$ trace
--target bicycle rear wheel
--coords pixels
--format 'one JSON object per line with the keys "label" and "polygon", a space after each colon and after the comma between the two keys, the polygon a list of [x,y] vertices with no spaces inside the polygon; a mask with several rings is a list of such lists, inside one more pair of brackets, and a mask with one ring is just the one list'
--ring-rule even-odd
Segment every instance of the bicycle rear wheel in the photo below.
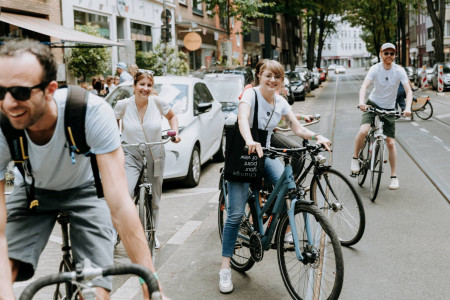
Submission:
{"label": "bicycle rear wheel", "polygon": [[[299,241],[301,251],[304,261],[298,260],[295,252],[295,248],[293,244],[285,242],[285,234],[290,232],[288,215],[285,213],[278,226],[277,235],[277,256],[280,270],[283,281],[290,295],[294,299],[338,299],[342,288],[344,272],[344,264],[341,246],[337,235],[324,214],[315,205],[297,205],[295,209],[295,222],[297,233],[296,239]],[[308,240],[307,231],[311,233],[311,244]]]}
{"label": "bicycle rear wheel", "polygon": [[359,162],[360,160],[360,171],[358,175],[358,182],[359,186],[363,186],[364,183],[367,176],[368,166],[370,162],[370,154],[371,156],[370,149],[370,135],[368,135],[365,139],[365,141],[363,147],[360,151],[358,157]]}
{"label": "bicycle rear wheel", "polygon": [[152,257],[154,257],[155,249],[155,225],[153,216],[152,201],[152,196],[147,191],[146,187],[141,187],[139,196],[138,207],[139,217],[143,226],[148,245],[151,253]]}
{"label": "bicycle rear wheel", "polygon": [[362,238],[365,228],[365,214],[363,204],[358,194],[353,186],[347,178],[339,172],[330,168],[320,172],[318,176],[314,176],[311,185],[311,199],[328,218],[339,237],[341,245],[348,246],[354,245]]}
{"label": "bicycle rear wheel", "polygon": [[433,108],[430,102],[428,100],[427,102],[423,107],[419,109],[414,111],[419,118],[423,120],[427,120],[432,116],[433,112]]}
{"label": "bicycle rear wheel", "polygon": [[370,195],[370,200],[374,202],[377,196],[379,190],[381,179],[381,178],[383,171],[383,161],[384,143],[379,141],[375,141],[373,148],[374,161],[371,170]]}
{"label": "bicycle rear wheel", "polygon": [[[237,271],[242,272],[247,271],[252,268],[255,263],[251,256],[249,245],[249,238],[247,234],[244,230],[244,226],[240,226],[239,230],[239,234],[235,246],[233,256],[231,259],[231,267]],[[218,217],[218,226],[220,238],[222,242],[223,235],[223,231],[226,221],[227,216],[226,205],[226,197],[222,188],[219,196]],[[247,202],[245,210],[245,219],[243,216],[243,221],[251,215],[249,204]]]}

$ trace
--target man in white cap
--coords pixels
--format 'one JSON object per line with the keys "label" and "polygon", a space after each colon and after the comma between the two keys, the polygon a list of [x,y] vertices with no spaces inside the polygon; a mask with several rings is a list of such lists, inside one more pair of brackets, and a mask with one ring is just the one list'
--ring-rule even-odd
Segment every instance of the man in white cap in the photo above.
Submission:
{"label": "man in white cap", "polygon": [[122,62],[119,62],[116,66],[117,70],[117,74],[118,73],[120,77],[119,82],[119,84],[123,82],[132,80],[133,78],[127,71],[127,67],[126,63]]}
{"label": "man in white cap", "polygon": [[[360,172],[360,165],[357,157],[364,143],[365,138],[369,132],[371,124],[376,115],[366,111],[368,107],[373,106],[381,109],[390,110],[394,110],[395,106],[398,87],[401,82],[406,92],[406,107],[403,114],[406,118],[411,115],[412,92],[407,75],[404,69],[394,63],[396,52],[396,48],[394,44],[390,43],[384,43],[381,47],[380,52],[381,62],[374,65],[370,68],[361,87],[359,95],[359,109],[363,111],[361,126],[355,138],[354,152],[351,167],[351,172],[355,174]],[[399,188],[399,181],[396,174],[396,165],[397,155],[395,143],[395,118],[391,115],[383,118],[384,124],[384,133],[387,137],[386,142],[389,154],[389,161],[391,168],[391,179],[389,188],[394,190]],[[374,87],[366,103],[365,99],[367,89],[372,81],[374,82]]]}

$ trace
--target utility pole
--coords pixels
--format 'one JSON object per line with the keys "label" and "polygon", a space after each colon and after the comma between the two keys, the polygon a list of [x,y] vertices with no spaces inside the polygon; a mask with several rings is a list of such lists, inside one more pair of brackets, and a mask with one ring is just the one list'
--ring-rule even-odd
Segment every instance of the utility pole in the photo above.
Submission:
{"label": "utility pole", "polygon": [[163,71],[163,75],[166,76],[167,74],[167,59],[166,55],[167,49],[167,42],[169,37],[168,34],[169,29],[168,18],[168,14],[166,10],[166,0],[163,0],[163,12],[164,16],[163,27],[165,32],[164,43],[163,62],[164,62]]}

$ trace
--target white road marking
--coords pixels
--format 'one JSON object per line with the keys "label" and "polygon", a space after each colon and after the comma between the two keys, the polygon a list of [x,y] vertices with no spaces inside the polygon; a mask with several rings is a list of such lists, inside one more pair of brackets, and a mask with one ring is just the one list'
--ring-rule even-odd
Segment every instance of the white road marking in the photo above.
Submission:
{"label": "white road marking", "polygon": [[448,114],[444,114],[435,116],[435,117],[440,119],[443,118],[450,117],[450,113]]}
{"label": "white road marking", "polygon": [[173,235],[167,242],[167,244],[173,244],[180,245],[184,243],[187,239],[202,223],[202,221],[188,221],[188,222],[184,224],[184,226]]}
{"label": "white road marking", "polygon": [[117,289],[111,297],[112,300],[126,300],[133,299],[141,290],[141,286],[137,277],[130,277],[121,287]]}
{"label": "white road marking", "polygon": [[176,198],[189,196],[207,193],[217,192],[217,188],[196,188],[194,189],[187,190],[189,191],[185,193],[181,193],[177,192],[176,194],[171,193],[166,195],[161,196],[165,199],[172,198]]}
{"label": "white road marking", "polygon": [[217,193],[212,197],[211,198],[208,202],[209,203],[218,203],[219,195],[220,195],[220,191],[221,190],[217,191]]}
{"label": "white road marking", "polygon": [[433,138],[439,142],[443,142],[441,139],[436,136],[433,136]]}
{"label": "white road marking", "polygon": [[417,127],[420,125],[418,123],[413,121],[414,122],[411,122],[412,125]]}
{"label": "white road marking", "polygon": [[424,128],[420,128],[418,129],[426,133],[428,133],[430,132],[426,129]]}

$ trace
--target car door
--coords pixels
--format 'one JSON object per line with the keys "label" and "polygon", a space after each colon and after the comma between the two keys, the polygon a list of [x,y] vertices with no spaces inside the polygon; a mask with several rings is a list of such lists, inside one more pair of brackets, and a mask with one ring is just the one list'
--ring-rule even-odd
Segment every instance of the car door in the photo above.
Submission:
{"label": "car door", "polygon": [[[201,149],[201,159],[202,163],[207,159],[214,155],[219,146],[221,139],[223,128],[223,122],[224,122],[221,110],[221,105],[215,101],[211,93],[205,83],[199,82],[194,85],[193,95],[194,99],[194,114],[199,120],[199,134]],[[204,106],[211,105],[211,108],[204,110]]]}

